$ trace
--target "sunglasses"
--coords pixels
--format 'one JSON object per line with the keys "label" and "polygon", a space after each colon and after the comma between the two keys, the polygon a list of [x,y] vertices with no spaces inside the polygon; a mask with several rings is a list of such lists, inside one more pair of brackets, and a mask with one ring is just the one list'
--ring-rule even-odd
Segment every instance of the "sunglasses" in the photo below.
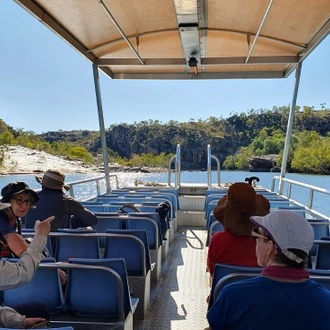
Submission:
{"label": "sunglasses", "polygon": [[32,203],[31,200],[27,200],[19,199],[12,198],[10,199],[15,200],[16,203],[21,206],[22,205],[26,204],[27,206],[31,206]]}
{"label": "sunglasses", "polygon": [[251,237],[255,239],[261,238],[263,239],[270,240],[270,238],[266,236],[259,233],[259,229],[258,227],[254,227],[253,229],[252,227]]}

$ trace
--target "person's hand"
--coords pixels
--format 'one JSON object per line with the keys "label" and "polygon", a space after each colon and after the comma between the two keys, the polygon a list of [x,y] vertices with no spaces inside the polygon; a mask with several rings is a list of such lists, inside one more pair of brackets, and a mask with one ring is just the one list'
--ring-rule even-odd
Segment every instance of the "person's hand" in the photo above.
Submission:
{"label": "person's hand", "polygon": [[67,275],[63,270],[59,270],[59,274],[60,280],[62,286],[66,284],[67,279]]}
{"label": "person's hand", "polygon": [[28,328],[34,326],[36,324],[43,322],[47,321],[45,320],[47,319],[39,317],[37,318],[25,318],[22,323],[23,328]]}
{"label": "person's hand", "polygon": [[50,231],[50,222],[54,220],[55,216],[52,216],[48,218],[41,222],[40,220],[37,220],[34,227],[36,235],[48,235]]}

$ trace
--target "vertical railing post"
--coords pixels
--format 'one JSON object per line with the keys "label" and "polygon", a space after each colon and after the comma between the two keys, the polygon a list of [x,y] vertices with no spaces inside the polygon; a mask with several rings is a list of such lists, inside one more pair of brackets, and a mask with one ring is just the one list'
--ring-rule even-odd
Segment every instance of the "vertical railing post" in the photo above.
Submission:
{"label": "vertical railing post", "polygon": [[106,139],[105,132],[104,119],[103,114],[102,103],[100,87],[100,83],[98,69],[97,65],[94,62],[92,66],[93,68],[93,73],[95,90],[96,98],[98,113],[100,132],[100,136],[102,148],[103,156],[103,160],[106,179],[106,189],[107,193],[111,193],[110,181],[110,177],[108,161],[108,157]]}
{"label": "vertical railing post", "polygon": [[290,110],[287,127],[285,143],[282,161],[282,162],[279,185],[279,194],[282,195],[283,189],[283,184],[284,184],[282,179],[285,177],[288,157],[290,145],[291,136],[294,116],[295,112],[297,96],[298,92],[301,73],[302,62],[301,61],[297,64],[296,71],[295,80],[295,84],[293,96]]}

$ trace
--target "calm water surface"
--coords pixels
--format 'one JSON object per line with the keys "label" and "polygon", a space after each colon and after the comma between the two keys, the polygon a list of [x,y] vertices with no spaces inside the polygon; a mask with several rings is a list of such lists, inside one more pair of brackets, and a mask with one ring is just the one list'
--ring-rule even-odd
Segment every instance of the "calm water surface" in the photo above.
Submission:
{"label": "calm water surface", "polygon": [[[260,172],[228,171],[221,171],[221,183],[229,182],[244,181],[246,177],[257,176],[260,180],[259,184],[267,188],[271,188],[272,178],[280,173]],[[136,178],[145,182],[149,182],[153,181],[158,182],[167,183],[168,179],[167,173],[128,173],[118,172],[117,174],[121,187],[133,185]],[[290,173],[285,176],[287,178],[320,187],[328,190],[330,186],[330,175],[316,175],[294,174]],[[0,188],[13,181],[25,181],[33,189],[39,189],[40,186],[35,179],[34,175],[14,175],[10,176],[0,176]],[[314,197],[314,207],[317,211],[330,216],[330,196],[315,192]],[[181,183],[200,183],[207,184],[207,172],[200,171],[196,172],[187,172],[181,173]],[[293,187],[291,194],[292,198],[307,206],[309,190],[301,187]],[[84,199],[91,195],[96,194],[95,186],[91,184],[87,187],[75,188],[75,197],[78,199]],[[68,174],[66,177],[66,182],[71,182],[83,179],[91,178],[100,175],[80,174]],[[217,181],[217,175],[215,171],[212,174],[212,182],[214,185]],[[171,176],[171,183],[174,184],[174,176]],[[284,192],[287,190],[285,186]]]}

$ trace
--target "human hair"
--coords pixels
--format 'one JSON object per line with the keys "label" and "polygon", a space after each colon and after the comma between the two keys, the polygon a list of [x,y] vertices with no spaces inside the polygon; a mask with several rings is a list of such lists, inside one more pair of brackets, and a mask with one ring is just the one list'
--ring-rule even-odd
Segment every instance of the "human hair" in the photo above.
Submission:
{"label": "human hair", "polygon": [[288,251],[289,251],[295,254],[295,255],[304,260],[300,263],[297,263],[297,262],[288,258],[288,257],[278,250],[276,251],[278,252],[274,257],[274,261],[278,263],[282,264],[288,267],[302,269],[300,268],[305,268],[305,264],[308,254],[305,252],[301,250],[297,249],[288,249]]}

